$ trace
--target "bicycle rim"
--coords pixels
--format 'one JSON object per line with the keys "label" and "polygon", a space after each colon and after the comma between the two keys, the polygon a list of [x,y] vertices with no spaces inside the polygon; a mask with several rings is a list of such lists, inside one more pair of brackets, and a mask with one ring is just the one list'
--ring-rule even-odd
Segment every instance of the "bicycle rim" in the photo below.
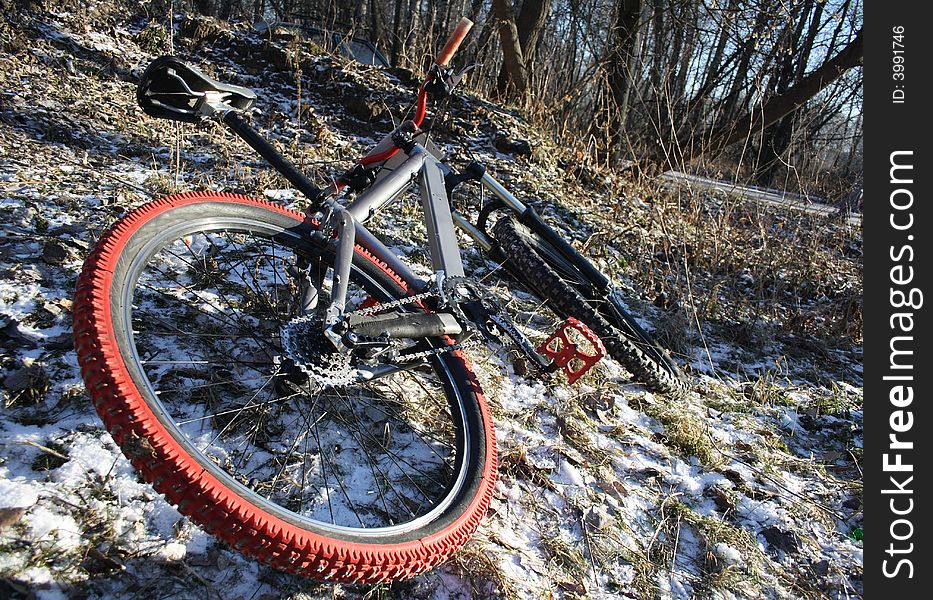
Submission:
{"label": "bicycle rim", "polygon": [[[131,276],[140,285],[124,294],[124,320],[132,325],[125,343],[131,347],[158,417],[195,459],[256,505],[295,523],[335,533],[402,533],[421,527],[444,511],[463,485],[463,448],[458,448],[451,410],[462,414],[462,399],[454,397],[451,408],[436,401],[445,397],[441,381],[410,370],[364,385],[320,389],[311,379],[288,382],[282,366],[281,330],[295,314],[280,289],[289,285],[286,273],[275,268],[295,261],[287,247],[261,235],[261,223],[190,223],[153,241],[160,248],[149,258],[131,266]],[[351,296],[360,302],[371,294],[387,298],[389,293],[354,269]],[[194,276],[221,280],[205,282],[189,280],[198,260],[212,265]],[[429,420],[415,415],[416,406],[435,417]],[[440,377],[452,376],[439,365]],[[190,323],[182,332],[179,323]]]}

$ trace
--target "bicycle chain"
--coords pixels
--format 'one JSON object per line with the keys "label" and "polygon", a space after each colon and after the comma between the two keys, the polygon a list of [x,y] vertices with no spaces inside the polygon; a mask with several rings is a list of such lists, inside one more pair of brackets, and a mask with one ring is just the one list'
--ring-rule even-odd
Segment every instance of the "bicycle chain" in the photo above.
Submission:
{"label": "bicycle chain", "polygon": [[[294,357],[300,359],[294,362],[298,368],[308,376],[325,386],[344,386],[355,382],[354,370],[350,363],[350,355],[334,351],[326,352],[319,348],[301,348],[292,335],[292,329],[302,329],[313,326],[313,322],[321,320],[312,316],[302,316],[291,320],[282,332],[283,347]],[[437,290],[429,290],[424,292],[393,301],[376,304],[372,306],[345,313],[344,316],[368,316],[435,297],[441,297]],[[394,357],[391,362],[405,364],[415,362],[428,357],[464,349],[479,344],[475,339],[469,341],[407,354],[401,354]],[[313,362],[315,357],[323,363],[319,365]],[[313,357],[308,355],[308,351],[318,356]]]}
{"label": "bicycle chain", "polygon": [[427,357],[472,347],[479,345],[479,341],[474,338],[465,342],[458,343],[448,346],[422,351],[415,353],[398,356],[395,362],[409,363]]}
{"label": "bicycle chain", "polygon": [[[435,297],[442,298],[441,293],[436,289],[430,289],[424,292],[393,301],[378,304],[346,313],[345,316],[369,316],[395,308]],[[414,353],[400,355],[395,358],[394,362],[408,363],[417,361],[423,358],[472,347],[479,344],[476,340],[468,341]]]}
{"label": "bicycle chain", "polygon": [[441,295],[436,291],[431,290],[401,299],[384,303],[379,303],[372,306],[345,313],[345,316],[368,316],[394,308],[433,297]]}

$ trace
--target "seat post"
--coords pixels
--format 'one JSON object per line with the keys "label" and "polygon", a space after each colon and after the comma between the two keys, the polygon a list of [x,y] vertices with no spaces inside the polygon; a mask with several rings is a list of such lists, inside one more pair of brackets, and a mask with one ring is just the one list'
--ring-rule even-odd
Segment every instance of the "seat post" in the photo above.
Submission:
{"label": "seat post", "polygon": [[223,122],[239,137],[255,150],[293,185],[297,189],[312,202],[311,212],[321,208],[324,192],[310,181],[296,166],[280,153],[253,128],[235,111],[227,111],[223,118]]}

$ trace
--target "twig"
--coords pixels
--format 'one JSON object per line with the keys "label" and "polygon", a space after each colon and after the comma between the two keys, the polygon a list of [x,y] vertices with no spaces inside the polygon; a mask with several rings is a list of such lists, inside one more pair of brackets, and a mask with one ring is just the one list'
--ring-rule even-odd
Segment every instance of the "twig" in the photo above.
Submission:
{"label": "twig", "polygon": [[57,159],[79,167],[114,180],[123,185],[139,192],[150,198],[153,196],[152,192],[138,185],[129,182],[117,176],[102,170],[95,169],[85,163],[63,156],[58,156]]}
{"label": "twig", "polygon": [[598,576],[589,535],[585,515],[581,512],[580,521],[581,527],[581,531],[583,535],[584,543],[587,549],[587,553],[591,571],[592,571],[593,582],[595,587],[599,588]]}
{"label": "twig", "polygon": [[46,453],[61,459],[66,460],[71,460],[68,456],[61,453],[55,450],[45,446],[37,443],[30,440],[27,440],[22,442],[18,442],[19,444],[32,446]]}
{"label": "twig", "polygon": [[852,457],[853,463],[858,471],[861,479],[864,480],[864,475],[861,468],[860,468],[857,457],[854,455],[850,449],[847,449],[848,454]]}
{"label": "twig", "polygon": [[752,464],[724,450],[717,445],[711,434],[707,433],[707,435],[714,447],[723,455],[748,467],[759,476],[767,480],[776,485],[777,495],[779,496],[786,492],[806,503],[811,505],[836,518],[843,521],[848,521],[849,517],[844,516],[812,498],[807,497],[792,490],[787,487],[784,482],[778,480]]}
{"label": "twig", "polygon": [[661,513],[661,518],[645,550],[646,556],[650,556],[651,549],[656,539],[659,537],[661,529],[666,521],[666,517],[663,516],[664,507],[668,500],[681,495],[681,492],[677,492],[666,496],[662,501],[658,509],[659,513]]}
{"label": "twig", "polygon": [[676,530],[670,568],[670,576],[671,582],[673,582],[676,566],[676,561],[677,553],[679,542],[679,537],[681,526],[681,519],[678,515],[676,526]]}

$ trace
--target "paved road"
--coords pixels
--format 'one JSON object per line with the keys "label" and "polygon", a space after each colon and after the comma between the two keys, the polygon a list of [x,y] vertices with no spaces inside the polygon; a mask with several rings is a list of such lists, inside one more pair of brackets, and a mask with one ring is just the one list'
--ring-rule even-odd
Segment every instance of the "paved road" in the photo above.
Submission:
{"label": "paved road", "polygon": [[[740,185],[672,171],[662,173],[661,177],[676,186],[688,186],[720,191],[747,201],[757,202],[807,212],[811,214],[829,216],[836,212],[835,207],[815,199],[787,192]],[[846,219],[851,224],[857,226],[861,224],[861,214],[853,213]]]}

